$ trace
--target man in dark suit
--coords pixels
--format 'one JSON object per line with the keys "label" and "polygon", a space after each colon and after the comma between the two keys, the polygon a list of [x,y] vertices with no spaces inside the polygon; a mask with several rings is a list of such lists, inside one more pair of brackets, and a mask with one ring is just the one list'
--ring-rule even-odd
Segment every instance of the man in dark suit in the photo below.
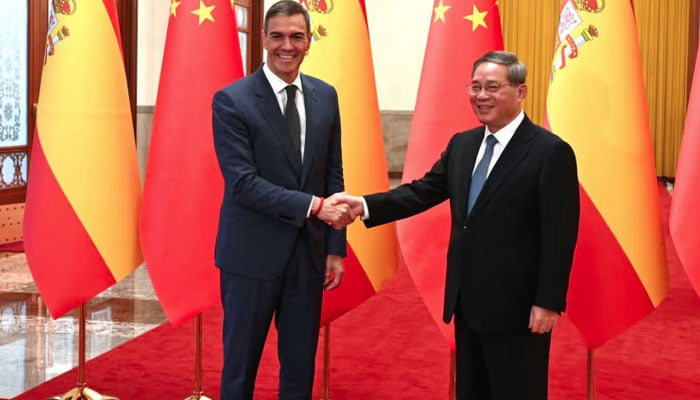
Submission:
{"label": "man in dark suit", "polygon": [[280,399],[311,399],[323,289],[329,290],[339,286],[344,271],[342,257],[346,255],[346,235],[343,227],[354,218],[347,205],[332,206],[324,197],[344,190],[341,149],[341,130],[337,94],[334,88],[322,81],[299,72],[301,63],[308,51],[311,39],[309,14],[297,1],[279,1],[266,12],[263,39],[267,54],[266,63],[257,71],[217,92],[213,100],[213,129],[216,152],[225,181],[215,253],[215,263],[220,270],[221,294],[225,314],[223,330],[224,354],[221,389],[221,399],[231,400],[252,399],[258,366],[273,314],[278,332],[278,354],[280,362]]}
{"label": "man in dark suit", "polygon": [[370,227],[414,215],[449,199],[451,208],[452,225],[448,251],[446,284],[443,319],[447,324],[454,316],[457,352],[457,398],[461,400],[542,400],[547,398],[549,348],[552,329],[560,312],[564,311],[570,271],[578,231],[579,195],[575,156],[570,146],[554,134],[532,123],[520,108],[527,91],[525,66],[511,52],[488,52],[474,64],[468,89],[473,110],[484,126],[455,135],[439,159],[424,177],[387,192],[369,195],[363,198],[347,196],[341,199],[363,217],[365,224]]}

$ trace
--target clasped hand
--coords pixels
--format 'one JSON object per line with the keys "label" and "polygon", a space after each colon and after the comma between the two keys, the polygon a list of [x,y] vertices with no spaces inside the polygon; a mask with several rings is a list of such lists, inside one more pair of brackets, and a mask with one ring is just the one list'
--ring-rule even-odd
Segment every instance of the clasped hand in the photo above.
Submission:
{"label": "clasped hand", "polygon": [[357,216],[362,216],[364,212],[363,203],[361,197],[349,195],[340,191],[325,199],[317,215],[317,217],[331,226],[336,229],[342,229],[354,221]]}

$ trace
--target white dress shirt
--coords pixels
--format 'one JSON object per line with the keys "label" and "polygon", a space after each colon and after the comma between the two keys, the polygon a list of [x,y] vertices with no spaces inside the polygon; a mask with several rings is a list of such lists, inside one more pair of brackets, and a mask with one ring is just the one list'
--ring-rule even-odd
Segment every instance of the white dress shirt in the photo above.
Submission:
{"label": "white dress shirt", "polygon": [[[306,117],[302,83],[298,74],[295,79],[291,84],[297,86],[296,97],[294,100],[299,114],[301,138],[300,137],[301,153],[302,164],[303,162],[304,156],[306,125]],[[287,101],[286,88],[290,84],[285,82],[271,71],[267,64],[263,64],[263,71],[275,94],[283,116]]]}
{"label": "white dress shirt", "polygon": [[493,154],[488,167],[487,178],[493,167],[503,152],[506,146],[512,138],[516,130],[523,120],[524,118],[524,112],[521,110],[517,117],[497,132],[493,134],[486,125],[485,129],[485,134],[482,140],[472,172],[472,176],[478,164],[483,157],[486,147],[486,139],[490,134],[494,135],[498,142],[494,145]]}

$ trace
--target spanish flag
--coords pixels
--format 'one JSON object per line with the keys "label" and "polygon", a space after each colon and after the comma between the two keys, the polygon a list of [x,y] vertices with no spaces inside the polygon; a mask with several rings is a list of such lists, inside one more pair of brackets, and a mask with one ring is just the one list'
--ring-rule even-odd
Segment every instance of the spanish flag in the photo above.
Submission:
{"label": "spanish flag", "polygon": [[[354,0],[331,0],[308,2],[302,0],[309,10],[312,21],[313,38],[309,54],[302,65],[302,71],[334,85],[338,92],[342,127],[343,166],[346,192],[353,194],[360,194],[384,191],[389,188],[388,176],[367,24],[363,12],[365,3]],[[378,291],[392,277],[398,266],[399,258],[394,224],[390,224],[369,230],[359,223],[348,225],[348,256],[344,261],[346,271],[342,285],[338,289],[324,293],[322,324],[327,323],[348,311]]]}
{"label": "spanish flag", "polygon": [[24,224],[24,239],[27,260],[36,284],[53,317],[58,318],[129,274],[142,262],[137,233],[137,221],[140,196],[140,187],[131,114],[121,48],[115,0],[81,1],[79,7],[73,2],[51,2],[47,40],[30,165]]}
{"label": "spanish flag", "polygon": [[141,241],[148,272],[159,300],[171,323],[177,325],[213,306],[220,304],[219,285],[219,271],[214,265],[214,250],[219,208],[224,184],[215,154],[212,129],[211,104],[214,93],[222,87],[243,76],[242,60],[235,18],[230,0],[181,0],[171,2],[169,20],[161,71],[145,178],[140,220]]}
{"label": "spanish flag", "polygon": [[700,295],[700,190],[698,186],[700,180],[700,112],[700,52],[696,57],[694,74],[679,157],[670,213],[669,218],[670,232],[676,251],[689,279],[697,294]]}
{"label": "spanish flag", "polygon": [[[481,125],[471,109],[467,88],[471,80],[472,64],[487,51],[504,49],[499,12],[494,0],[435,0],[417,98],[408,144],[402,182],[409,182],[423,176],[439,158],[453,134]],[[449,206],[446,202],[413,217],[398,221],[397,228],[404,261],[431,315],[453,350],[455,345],[453,326],[442,323],[447,254],[451,219]]]}
{"label": "spanish flag", "polygon": [[579,236],[571,277],[568,299],[568,315],[580,332],[589,348],[596,348],[623,331],[650,312],[662,302],[668,292],[668,276],[659,206],[654,158],[633,8],[630,1],[581,1],[566,0],[562,4],[547,103],[547,114],[550,128],[574,147],[578,162],[581,200],[581,216]]}

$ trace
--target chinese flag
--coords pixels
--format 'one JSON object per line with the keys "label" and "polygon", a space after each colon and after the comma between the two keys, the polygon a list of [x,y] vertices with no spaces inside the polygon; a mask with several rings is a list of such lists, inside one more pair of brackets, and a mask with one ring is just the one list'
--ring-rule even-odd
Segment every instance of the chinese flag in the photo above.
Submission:
{"label": "chinese flag", "polygon": [[128,275],[142,262],[137,233],[137,227],[140,187],[130,106],[121,49],[115,0],[83,1],[77,9],[71,1],[60,7],[50,6],[47,45],[38,103],[24,219],[24,240],[27,260],[37,286],[53,317],[58,318]]}
{"label": "chinese flag", "polygon": [[552,130],[573,146],[577,157],[581,194],[581,215],[579,235],[570,282],[568,301],[568,315],[580,332],[589,348],[596,348],[623,331],[657,307],[666,296],[668,289],[668,276],[658,198],[658,192],[636,27],[631,2],[623,1],[590,2],[580,9],[575,1],[566,0],[561,3],[561,14],[551,72],[551,79],[547,101],[547,116]]}
{"label": "chinese flag", "polygon": [[700,233],[700,208],[698,203],[700,199],[700,190],[697,185],[700,180],[700,115],[698,111],[700,107],[700,52],[696,59],[693,81],[688,105],[684,131],[679,158],[669,220],[671,236],[680,260],[695,291],[700,295]]}
{"label": "chinese flag", "polygon": [[181,0],[172,2],[155,110],[145,181],[140,221],[141,242],[147,267],[156,293],[171,323],[177,325],[219,303],[219,276],[214,264],[214,249],[220,203],[223,192],[223,180],[215,155],[211,122],[211,101],[216,90],[243,76],[241,55],[235,18],[230,0]]}
{"label": "chinese flag", "polygon": [[[367,25],[363,12],[364,3],[356,0],[333,1],[333,8],[327,8],[327,2],[301,2],[307,5],[311,16],[314,39],[309,54],[301,67],[304,72],[322,79],[335,86],[338,93],[342,127],[343,165],[346,191],[352,194],[361,194],[388,190],[389,186],[386,162]],[[392,277],[398,266],[398,251],[394,224],[368,229],[361,222],[348,225],[348,257],[344,259],[346,271],[342,285],[338,289],[324,293],[322,324],[329,322],[348,311],[378,291]]]}
{"label": "chinese flag", "polygon": [[[434,7],[410,135],[403,174],[403,182],[408,182],[421,177],[429,170],[444,150],[449,140],[454,134],[474,127],[480,124],[472,112],[466,87],[471,81],[472,65],[479,57],[491,50],[503,50],[503,43],[499,12],[494,0],[437,0]],[[445,203],[413,217],[397,222],[398,236],[404,261],[422,298],[441,331],[454,349],[454,331],[451,325],[445,325],[442,321],[447,251],[451,220],[449,205]]]}

